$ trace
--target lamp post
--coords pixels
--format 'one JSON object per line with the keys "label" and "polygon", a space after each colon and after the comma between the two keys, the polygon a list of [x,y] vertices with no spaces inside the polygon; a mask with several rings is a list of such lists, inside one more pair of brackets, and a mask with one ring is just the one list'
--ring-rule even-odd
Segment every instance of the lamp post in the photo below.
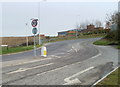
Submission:
{"label": "lamp post", "polygon": [[43,44],[41,43],[40,30],[40,2],[38,2],[38,18],[39,18],[38,22],[39,22],[38,27],[39,33],[38,31],[39,41],[39,45]]}
{"label": "lamp post", "polygon": [[80,16],[81,15],[77,15],[76,18],[76,29],[77,27],[76,32],[76,38],[78,38],[78,29],[80,29],[80,23],[79,25],[80,21],[80,18],[79,20]]}

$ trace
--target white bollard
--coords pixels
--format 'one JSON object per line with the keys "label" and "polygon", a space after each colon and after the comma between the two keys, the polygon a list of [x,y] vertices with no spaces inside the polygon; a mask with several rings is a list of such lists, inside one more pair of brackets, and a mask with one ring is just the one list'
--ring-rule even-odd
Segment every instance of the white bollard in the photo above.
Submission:
{"label": "white bollard", "polygon": [[47,50],[45,46],[42,46],[41,51],[41,56],[43,57],[47,57]]}

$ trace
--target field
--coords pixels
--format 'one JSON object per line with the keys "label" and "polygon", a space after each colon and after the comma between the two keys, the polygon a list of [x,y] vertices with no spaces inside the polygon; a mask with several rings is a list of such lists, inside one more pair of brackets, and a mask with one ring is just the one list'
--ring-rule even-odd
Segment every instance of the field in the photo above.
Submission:
{"label": "field", "polygon": [[[0,37],[0,38],[2,41],[2,45],[8,45],[10,47],[14,47],[24,44],[26,44],[26,37]],[[31,42],[33,42],[33,37],[28,37],[28,41]]]}

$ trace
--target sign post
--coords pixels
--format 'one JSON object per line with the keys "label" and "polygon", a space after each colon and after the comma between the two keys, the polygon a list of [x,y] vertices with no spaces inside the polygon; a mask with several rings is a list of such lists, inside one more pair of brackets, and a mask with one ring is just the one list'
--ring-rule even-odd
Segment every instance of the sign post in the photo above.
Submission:
{"label": "sign post", "polygon": [[36,43],[35,38],[35,34],[37,34],[37,27],[36,29],[37,24],[37,20],[32,20],[31,24],[33,28],[32,31],[32,32],[34,35],[34,56],[36,56]]}

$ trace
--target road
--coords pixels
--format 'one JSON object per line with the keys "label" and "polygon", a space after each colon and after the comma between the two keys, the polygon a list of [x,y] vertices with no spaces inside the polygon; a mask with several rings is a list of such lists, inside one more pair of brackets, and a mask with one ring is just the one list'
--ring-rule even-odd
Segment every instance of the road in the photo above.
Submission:
{"label": "road", "polygon": [[86,85],[90,86],[91,85],[101,78],[103,77],[112,70],[118,66],[118,50],[113,47],[109,46],[96,46],[91,43],[101,38],[93,38],[91,39],[83,39],[71,40],[56,42],[47,44],[48,56],[49,57],[44,58],[40,57],[40,49],[37,50],[37,56],[35,59],[33,56],[33,51],[28,51],[28,52],[10,55],[4,55],[3,58],[2,77],[3,81],[2,80],[3,85]]}

